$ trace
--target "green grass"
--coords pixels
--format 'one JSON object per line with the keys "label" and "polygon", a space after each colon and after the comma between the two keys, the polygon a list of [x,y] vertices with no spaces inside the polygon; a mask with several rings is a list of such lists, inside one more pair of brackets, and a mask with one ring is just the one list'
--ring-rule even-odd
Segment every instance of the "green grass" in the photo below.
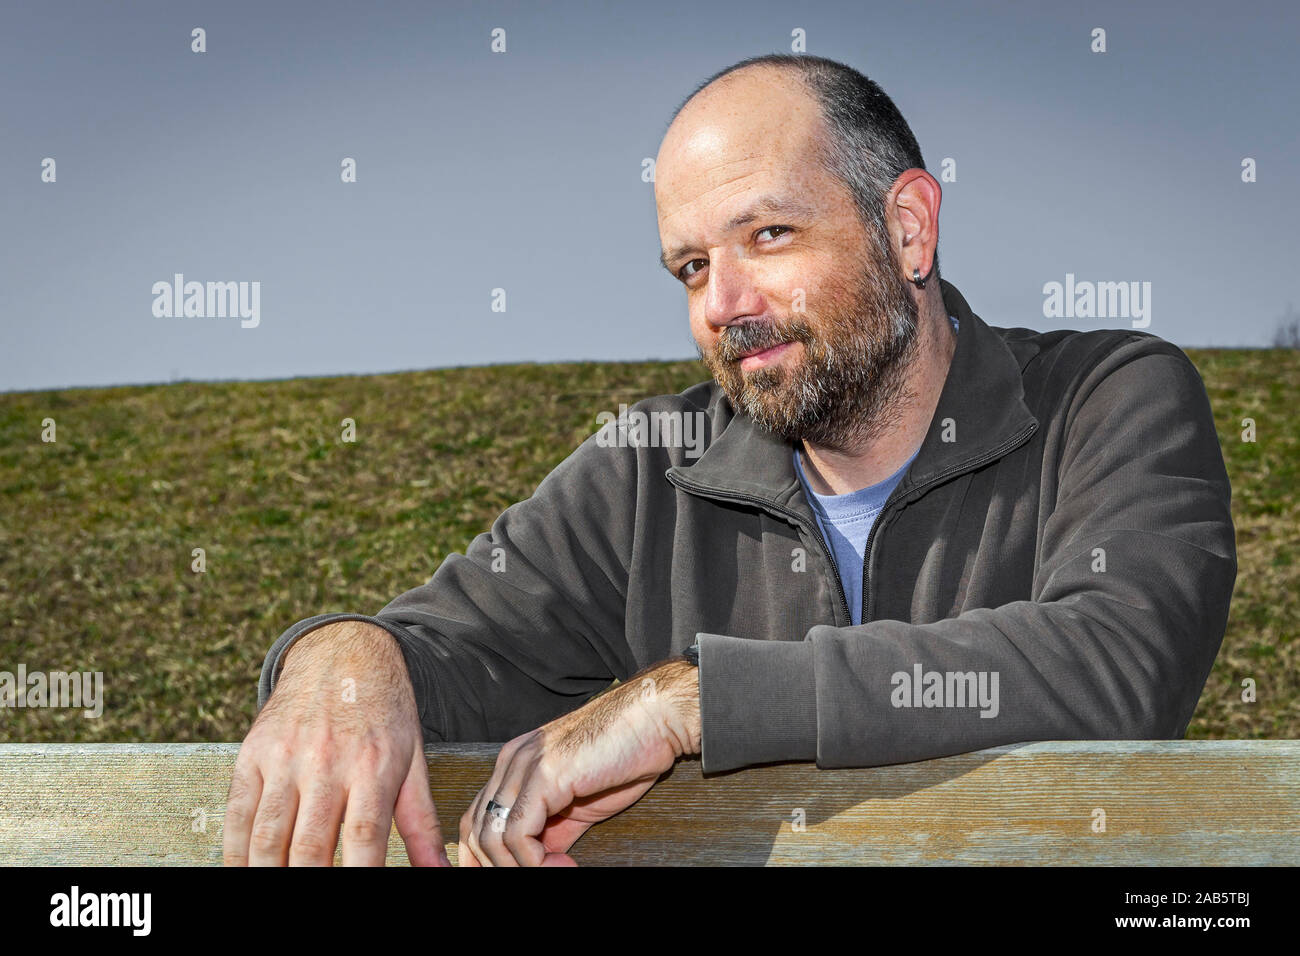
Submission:
{"label": "green grass", "polygon": [[[292,621],[328,610],[376,611],[395,595],[426,580],[447,553],[462,549],[507,506],[525,496],[595,428],[595,411],[684,388],[709,376],[700,364],[692,362],[496,366],[368,376],[0,394],[0,669],[104,671],[106,706],[98,721],[60,709],[0,709],[0,739],[36,741],[206,741],[242,739],[254,715],[258,670],[269,644]],[[1188,733],[1190,737],[1300,737],[1300,656],[1293,636],[1297,615],[1297,445],[1300,440],[1300,353],[1294,351],[1190,350],[1209,387],[1233,487],[1240,569],[1227,636]],[[1257,422],[1258,442],[1242,443],[1240,420],[1248,415]],[[40,441],[41,420],[57,420],[57,443]],[[1258,702],[1242,704],[1240,682],[1255,679]],[[356,443],[340,441],[344,417],[356,420]],[[207,573],[191,571],[193,548],[205,549]]]}

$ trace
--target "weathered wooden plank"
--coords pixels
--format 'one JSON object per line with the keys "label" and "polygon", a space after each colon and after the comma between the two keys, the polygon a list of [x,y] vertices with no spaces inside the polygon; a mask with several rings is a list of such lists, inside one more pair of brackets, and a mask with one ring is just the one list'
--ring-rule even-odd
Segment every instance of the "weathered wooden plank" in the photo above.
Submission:
{"label": "weathered wooden plank", "polygon": [[[1107,865],[1300,864],[1300,741],[1053,742],[1016,745],[918,763],[854,770],[820,770],[809,764],[772,765],[702,778],[697,760],[682,761],[631,810],[587,832],[572,852],[582,864],[1102,864]],[[237,744],[48,745],[0,744],[0,862],[7,864],[219,864],[222,814]],[[454,862],[458,818],[490,773],[498,745],[443,745],[429,753],[433,792]],[[395,831],[390,842],[389,863],[408,862]]]}

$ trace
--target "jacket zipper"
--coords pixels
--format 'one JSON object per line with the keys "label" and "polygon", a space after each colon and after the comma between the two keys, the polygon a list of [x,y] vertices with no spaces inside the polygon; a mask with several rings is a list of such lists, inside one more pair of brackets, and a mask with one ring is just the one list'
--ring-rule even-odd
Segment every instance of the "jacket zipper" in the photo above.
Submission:
{"label": "jacket zipper", "polygon": [[[734,493],[720,493],[702,487],[677,476],[668,478],[671,484],[713,500],[748,503],[784,517],[807,534],[815,538],[832,569],[836,590],[845,619],[852,627],[852,617],[834,555],[817,528],[810,529],[797,514],[757,496]],[[964,462],[939,474],[910,490],[909,495],[923,491],[953,475],[978,468],[1015,448],[1036,431],[1038,424],[1036,420],[1014,436],[973,461]],[[897,499],[897,487],[887,500],[869,534],[864,554],[862,624],[868,623],[872,596],[870,559],[877,529],[884,523]]]}
{"label": "jacket zipper", "polygon": [[[939,474],[910,490],[908,494],[922,492],[935,484],[956,474],[974,470],[1014,449],[1037,430],[1038,424],[1035,420],[1010,439],[973,461],[960,464]],[[891,493],[869,533],[864,554],[862,624],[869,623],[872,606],[871,555],[876,532],[885,521],[893,505],[898,499]]]}
{"label": "jacket zipper", "polygon": [[741,494],[726,494],[712,491],[678,477],[669,479],[672,484],[705,497],[717,500],[755,504],[766,510],[779,514],[810,536],[816,539],[832,570],[834,583],[845,620],[852,624],[851,614],[834,554],[825,542],[819,529],[810,529],[798,515],[759,497]]}

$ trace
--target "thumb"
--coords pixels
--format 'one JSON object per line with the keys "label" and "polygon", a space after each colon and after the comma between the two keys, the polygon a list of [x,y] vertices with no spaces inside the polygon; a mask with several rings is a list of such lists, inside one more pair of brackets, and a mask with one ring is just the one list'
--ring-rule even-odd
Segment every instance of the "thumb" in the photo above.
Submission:
{"label": "thumb", "polygon": [[579,837],[591,827],[592,823],[558,815],[549,818],[543,828],[540,839],[548,853],[563,853],[572,847]]}
{"label": "thumb", "polygon": [[577,863],[572,857],[565,853],[548,853],[544,858],[541,864],[544,867],[578,867]]}
{"label": "thumb", "polygon": [[427,765],[421,748],[416,747],[411,766],[399,792],[394,811],[394,821],[406,847],[408,858],[412,866],[449,866],[445,851],[440,825],[430,790]]}

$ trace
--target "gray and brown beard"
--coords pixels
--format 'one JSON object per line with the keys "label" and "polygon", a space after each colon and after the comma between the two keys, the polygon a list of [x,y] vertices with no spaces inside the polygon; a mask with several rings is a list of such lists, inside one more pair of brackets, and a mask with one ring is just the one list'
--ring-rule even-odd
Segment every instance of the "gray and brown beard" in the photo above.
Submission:
{"label": "gray and brown beard", "polygon": [[[857,280],[848,290],[838,289],[825,299],[826,308],[774,322],[749,322],[723,329],[711,353],[696,349],[735,409],[749,415],[759,426],[791,442],[804,441],[835,450],[853,450],[897,426],[906,397],[905,374],[916,353],[918,311],[889,242],[875,243],[876,255],[859,266]],[[804,354],[789,369],[790,360],[746,374],[739,368],[742,355],[785,342],[801,342]]]}

